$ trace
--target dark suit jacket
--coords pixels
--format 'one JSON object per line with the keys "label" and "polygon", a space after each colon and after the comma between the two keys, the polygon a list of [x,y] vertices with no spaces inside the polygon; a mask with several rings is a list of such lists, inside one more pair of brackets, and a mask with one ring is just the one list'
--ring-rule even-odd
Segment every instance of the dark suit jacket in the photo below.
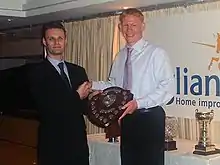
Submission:
{"label": "dark suit jacket", "polygon": [[40,124],[38,134],[38,165],[81,165],[79,161],[87,159],[89,157],[86,133],[86,128],[83,116],[87,110],[87,104],[86,100],[81,100],[78,93],[76,91],[77,89],[83,82],[88,80],[87,74],[83,68],[79,66],[66,62],[66,64],[72,87],[72,90],[69,89],[61,78],[59,74],[56,70],[48,60],[44,60],[44,61],[34,65],[28,72],[29,86],[31,95],[33,98],[36,107],[39,112],[40,120]]}
{"label": "dark suit jacket", "polygon": [[5,115],[17,115],[19,110],[24,109],[32,110],[34,109],[33,104],[31,98],[29,94],[29,91],[27,87],[27,80],[26,71],[29,70],[30,64],[28,64],[21,66],[7,69],[3,70],[0,70],[0,90],[2,97],[0,107],[0,111],[3,111]]}

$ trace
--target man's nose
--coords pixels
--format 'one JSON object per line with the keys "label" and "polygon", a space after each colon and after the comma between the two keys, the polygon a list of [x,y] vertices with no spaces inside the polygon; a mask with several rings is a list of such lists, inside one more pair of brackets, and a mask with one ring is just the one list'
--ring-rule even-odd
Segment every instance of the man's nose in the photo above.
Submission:
{"label": "man's nose", "polygon": [[132,28],[132,26],[130,24],[128,27],[128,30],[131,30]]}
{"label": "man's nose", "polygon": [[55,40],[55,45],[59,45],[59,43],[60,45],[59,40]]}

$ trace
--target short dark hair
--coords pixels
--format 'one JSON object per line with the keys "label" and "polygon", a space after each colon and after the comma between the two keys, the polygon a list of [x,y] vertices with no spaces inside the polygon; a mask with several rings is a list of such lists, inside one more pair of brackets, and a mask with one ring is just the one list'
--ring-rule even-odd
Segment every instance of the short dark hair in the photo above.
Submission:
{"label": "short dark hair", "polygon": [[46,31],[50,29],[60,29],[64,31],[65,36],[66,36],[66,32],[65,28],[63,24],[59,22],[54,22],[50,23],[47,23],[43,25],[42,30],[42,38],[45,38]]}

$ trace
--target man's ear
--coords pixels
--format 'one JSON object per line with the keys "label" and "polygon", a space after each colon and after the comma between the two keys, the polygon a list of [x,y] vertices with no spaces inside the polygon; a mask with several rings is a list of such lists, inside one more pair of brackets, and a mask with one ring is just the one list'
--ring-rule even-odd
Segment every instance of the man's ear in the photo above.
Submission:
{"label": "man's ear", "polygon": [[122,30],[122,26],[120,22],[118,25],[118,26],[120,33]]}
{"label": "man's ear", "polygon": [[67,36],[65,39],[65,46],[67,43]]}
{"label": "man's ear", "polygon": [[42,40],[42,44],[46,47],[46,41],[44,37]]}
{"label": "man's ear", "polygon": [[68,32],[66,31],[64,35],[65,39],[65,43],[64,41],[65,45],[66,45],[68,41],[67,40]]}
{"label": "man's ear", "polygon": [[145,29],[145,23],[143,21],[142,26],[142,31],[146,30]]}

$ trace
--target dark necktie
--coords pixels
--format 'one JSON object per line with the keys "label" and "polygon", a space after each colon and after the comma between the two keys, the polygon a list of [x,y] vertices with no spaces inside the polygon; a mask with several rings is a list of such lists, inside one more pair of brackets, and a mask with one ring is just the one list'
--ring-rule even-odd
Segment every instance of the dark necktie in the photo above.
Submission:
{"label": "dark necktie", "polygon": [[60,69],[60,75],[63,80],[68,87],[71,88],[69,80],[67,76],[64,71],[64,63],[62,62],[61,61],[58,65],[58,66]]}
{"label": "dark necktie", "polygon": [[131,56],[132,48],[127,48],[127,58],[125,64],[124,71],[123,84],[123,88],[129,90],[131,90],[132,86],[132,71]]}

